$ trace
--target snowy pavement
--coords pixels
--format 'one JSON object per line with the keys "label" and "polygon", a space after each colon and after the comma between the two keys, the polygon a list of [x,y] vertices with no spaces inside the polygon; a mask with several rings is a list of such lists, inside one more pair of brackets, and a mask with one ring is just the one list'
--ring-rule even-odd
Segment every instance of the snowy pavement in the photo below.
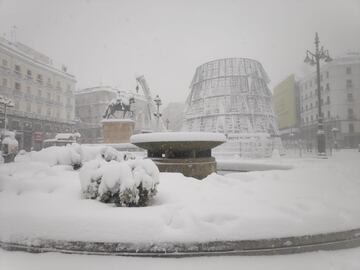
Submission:
{"label": "snowy pavement", "polygon": [[24,269],[37,270],[61,270],[65,269],[74,270],[85,269],[89,270],[104,269],[104,265],[107,269],[145,269],[150,270],[154,269],[158,270],[167,269],[190,269],[205,270],[220,269],[273,270],[317,270],[321,269],[325,270],[356,270],[360,269],[360,247],[354,249],[331,251],[323,251],[292,255],[270,256],[255,256],[245,257],[241,256],[213,257],[183,258],[179,259],[167,258],[144,258],[96,256],[92,256],[61,254],[56,253],[34,254],[19,252],[9,252],[0,250],[0,269],[13,270],[20,270]]}
{"label": "snowy pavement", "polygon": [[292,170],[282,170],[236,173],[223,176],[214,174],[201,181],[174,173],[161,173],[158,192],[151,206],[139,208],[119,208],[92,200],[81,200],[80,182],[77,171],[73,170],[71,166],[52,166],[42,162],[26,161],[0,165],[0,241],[9,242],[34,243],[38,239],[46,239],[118,242],[149,242],[178,241],[182,242],[253,239],[303,235],[346,230],[360,227],[360,152],[349,150],[343,150],[326,160],[311,158],[277,158],[268,160],[268,162],[293,166]]}

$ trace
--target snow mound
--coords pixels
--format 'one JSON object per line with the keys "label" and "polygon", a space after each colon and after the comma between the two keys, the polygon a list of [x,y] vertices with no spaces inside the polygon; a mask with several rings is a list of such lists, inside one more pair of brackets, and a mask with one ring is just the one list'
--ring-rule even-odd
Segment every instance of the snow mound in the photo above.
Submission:
{"label": "snow mound", "polygon": [[114,158],[108,162],[103,159],[96,159],[85,163],[81,169],[79,174],[82,194],[82,198],[87,199],[95,199],[107,203],[114,203],[118,206],[144,206],[148,205],[150,200],[158,193],[156,188],[159,182],[159,171],[154,162],[148,159],[142,160],[143,159],[124,161],[120,162]]}
{"label": "snow mound", "polygon": [[108,162],[112,160],[118,161],[122,161],[134,158],[132,154],[127,152],[120,152],[113,148],[108,146],[90,146],[80,145],[75,143],[64,146],[53,146],[45,148],[38,152],[22,153],[17,156],[15,160],[17,162],[29,161],[44,162],[50,166],[61,165],[70,165],[77,169],[81,167],[83,163],[97,158],[101,158]]}

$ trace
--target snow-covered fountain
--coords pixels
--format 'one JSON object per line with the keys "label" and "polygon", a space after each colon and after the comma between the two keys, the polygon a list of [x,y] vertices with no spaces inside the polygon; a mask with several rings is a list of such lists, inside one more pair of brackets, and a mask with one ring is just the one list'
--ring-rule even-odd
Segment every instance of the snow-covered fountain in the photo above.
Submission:
{"label": "snow-covered fountain", "polygon": [[159,133],[141,134],[133,135],[130,139],[132,144],[145,149],[148,151],[148,157],[152,159],[158,167],[161,172],[177,172],[181,173],[185,176],[192,177],[199,179],[203,179],[212,173],[217,171],[215,158],[211,154],[211,149],[225,142],[226,138],[223,134],[217,133],[191,132],[161,132]]}

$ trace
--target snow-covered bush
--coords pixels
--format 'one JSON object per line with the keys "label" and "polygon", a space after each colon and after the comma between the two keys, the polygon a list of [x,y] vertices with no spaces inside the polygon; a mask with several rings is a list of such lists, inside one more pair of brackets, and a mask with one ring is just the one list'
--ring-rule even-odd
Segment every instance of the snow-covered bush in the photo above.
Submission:
{"label": "snow-covered bush", "polygon": [[112,160],[118,161],[120,162],[125,160],[132,159],[134,158],[131,153],[124,152],[120,152],[118,151],[114,148],[107,146],[105,147],[103,147],[100,152],[101,156],[104,160],[108,162]]}
{"label": "snow-covered bush", "polygon": [[143,159],[124,161],[120,162],[114,159],[107,162],[103,159],[95,159],[84,164],[79,173],[82,193],[82,197],[85,199],[96,199],[102,202],[109,203],[113,203],[119,206],[144,206],[148,205],[150,201],[156,194],[157,190],[156,188],[159,182],[159,171],[154,162],[148,159]]}
{"label": "snow-covered bush", "polygon": [[81,146],[77,144],[71,144],[73,145],[61,146],[54,146],[45,148],[38,152],[31,152],[30,159],[34,161],[44,162],[51,166],[58,165],[71,165],[75,169],[80,168],[82,163],[81,154]]}
{"label": "snow-covered bush", "polygon": [[[123,161],[128,159],[133,158],[131,154],[124,152],[120,152],[115,149],[111,147],[105,146],[95,147],[80,145],[75,143],[64,146],[54,146],[43,149],[37,152],[32,152],[29,154],[29,158],[34,161],[38,161],[47,163],[51,166],[58,165],[71,165],[75,170],[80,168],[83,163],[94,159],[99,157],[103,159],[108,162],[112,160],[119,161]],[[20,161],[25,159],[19,159]]]}

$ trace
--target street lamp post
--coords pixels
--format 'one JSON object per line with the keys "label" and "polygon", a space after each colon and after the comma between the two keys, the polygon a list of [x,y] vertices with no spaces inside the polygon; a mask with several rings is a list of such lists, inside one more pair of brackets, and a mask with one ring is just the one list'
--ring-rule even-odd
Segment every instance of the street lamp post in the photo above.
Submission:
{"label": "street lamp post", "polygon": [[7,127],[7,107],[9,107],[10,108],[15,106],[15,105],[12,100],[5,97],[0,96],[0,104],[4,105],[4,131],[6,131]]}
{"label": "street lamp post", "polygon": [[160,113],[160,109],[159,109],[162,104],[162,102],[158,94],[155,98],[154,101],[157,107],[157,111],[158,112],[154,113],[154,115],[157,119],[156,123],[157,131],[161,130],[160,129],[160,117],[163,115]]}
{"label": "street lamp post", "polygon": [[[319,50],[319,45],[320,41],[319,40],[318,34],[316,31],[315,40],[315,54],[308,50],[306,52],[306,57],[304,62],[312,65],[316,65],[317,83],[318,110],[318,122],[317,141],[318,155],[322,157],[326,157],[326,148],[325,135],[323,123],[322,104],[321,94],[320,71],[320,60],[325,60],[323,61],[328,62],[333,61],[329,55],[329,52],[322,47]],[[310,59],[309,54],[311,57]]]}

